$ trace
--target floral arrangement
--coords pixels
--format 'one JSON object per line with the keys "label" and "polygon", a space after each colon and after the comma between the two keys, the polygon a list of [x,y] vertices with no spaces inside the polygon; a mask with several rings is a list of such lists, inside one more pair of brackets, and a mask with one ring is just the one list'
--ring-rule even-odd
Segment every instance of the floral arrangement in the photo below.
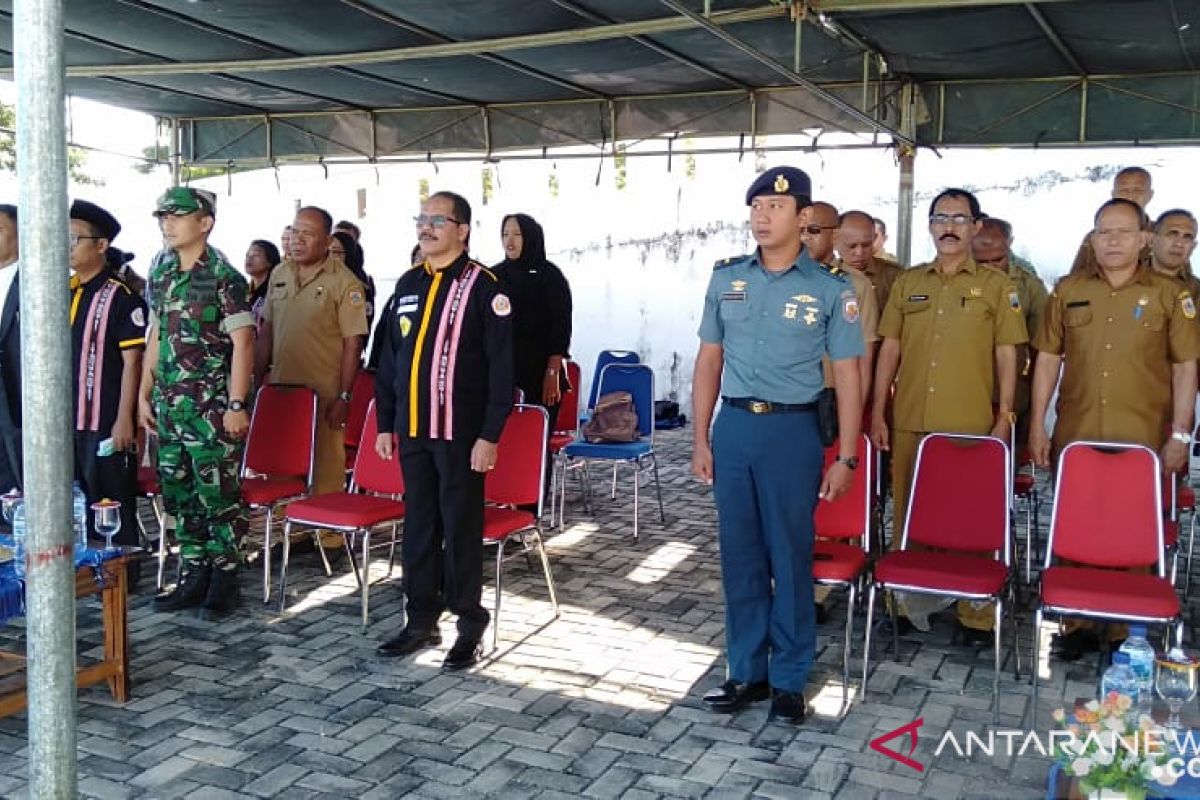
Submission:
{"label": "floral arrangement", "polygon": [[1094,700],[1076,707],[1071,715],[1059,708],[1052,715],[1060,729],[1070,732],[1070,737],[1054,737],[1053,755],[1062,766],[1065,773],[1079,779],[1081,790],[1091,796],[1113,796],[1109,793],[1122,794],[1131,800],[1143,800],[1151,784],[1169,785],[1175,782],[1171,771],[1162,767],[1172,758],[1170,732],[1155,722],[1150,716],[1131,713],[1132,700],[1127,696],[1112,692],[1099,701]]}

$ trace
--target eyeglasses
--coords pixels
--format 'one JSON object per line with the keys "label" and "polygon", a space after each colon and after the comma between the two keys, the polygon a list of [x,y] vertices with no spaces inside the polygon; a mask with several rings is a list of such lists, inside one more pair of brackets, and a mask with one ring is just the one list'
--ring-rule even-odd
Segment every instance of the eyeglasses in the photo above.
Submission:
{"label": "eyeglasses", "polygon": [[809,225],[801,229],[802,232],[812,236],[819,236],[823,231],[832,230],[837,230],[839,226],[831,226]]}
{"label": "eyeglasses", "polygon": [[966,225],[976,221],[973,216],[965,214],[952,214],[936,213],[930,215],[929,219],[930,225],[935,225],[939,224],[946,225]]}
{"label": "eyeglasses", "polygon": [[466,224],[461,221],[450,216],[438,214],[434,215],[421,214],[413,218],[417,227],[422,227],[429,226],[435,229],[440,229],[444,227],[449,223],[458,224]]}
{"label": "eyeglasses", "polygon": [[98,240],[104,238],[100,236],[85,236],[70,234],[69,241],[70,247],[73,248],[77,246],[81,240]]}

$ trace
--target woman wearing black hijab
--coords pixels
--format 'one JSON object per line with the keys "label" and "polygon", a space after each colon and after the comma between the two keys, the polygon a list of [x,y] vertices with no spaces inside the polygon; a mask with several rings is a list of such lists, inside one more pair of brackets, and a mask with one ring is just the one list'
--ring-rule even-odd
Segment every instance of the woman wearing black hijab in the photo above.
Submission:
{"label": "woman wearing black hijab", "polygon": [[336,231],[332,234],[329,254],[339,259],[354,275],[363,284],[366,296],[366,310],[368,331],[373,325],[376,290],[374,281],[365,270],[363,249],[357,244],[352,235],[343,231]]}
{"label": "woman wearing black hijab", "polygon": [[494,267],[513,305],[513,323],[514,378],[517,387],[523,391],[526,403],[541,405],[548,410],[552,430],[562,393],[567,386],[563,362],[568,358],[572,328],[572,296],[567,280],[558,267],[546,259],[543,228],[527,214],[511,214],[502,221],[502,238],[506,259]]}

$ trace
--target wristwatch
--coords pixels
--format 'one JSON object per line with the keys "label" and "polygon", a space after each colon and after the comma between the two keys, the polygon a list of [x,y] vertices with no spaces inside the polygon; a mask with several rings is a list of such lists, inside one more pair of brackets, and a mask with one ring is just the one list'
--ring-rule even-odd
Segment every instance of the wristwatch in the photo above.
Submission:
{"label": "wristwatch", "polygon": [[1192,438],[1189,433],[1180,431],[1173,431],[1171,437],[1171,439],[1179,442],[1185,445],[1190,445],[1192,442]]}
{"label": "wristwatch", "polygon": [[228,405],[228,410],[232,412],[243,412],[247,410],[245,402],[241,400],[231,400]]}
{"label": "wristwatch", "polygon": [[836,463],[844,464],[849,470],[856,470],[859,463],[859,460],[857,456],[853,456],[846,458],[839,455],[836,459]]}
{"label": "wristwatch", "polygon": [[1005,419],[1011,426],[1016,427],[1017,415],[1014,411],[998,411],[998,417]]}
{"label": "wristwatch", "polygon": [[349,403],[351,400],[351,393],[346,391],[338,392],[337,399]]}

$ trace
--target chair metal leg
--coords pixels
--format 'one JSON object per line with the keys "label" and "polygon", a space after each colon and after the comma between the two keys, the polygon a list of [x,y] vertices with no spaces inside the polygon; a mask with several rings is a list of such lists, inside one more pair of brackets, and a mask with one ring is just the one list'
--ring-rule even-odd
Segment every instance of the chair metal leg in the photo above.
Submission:
{"label": "chair metal leg", "polygon": [[271,591],[271,567],[272,527],[274,504],[267,506],[265,523],[262,555],[263,567],[263,604],[269,603]]}
{"label": "chair metal leg", "polygon": [[617,479],[618,475],[618,469],[620,462],[614,460],[612,474],[610,494],[610,500],[615,500],[616,498]]}
{"label": "chair metal leg", "polygon": [[495,597],[492,623],[493,637],[493,651],[498,650],[502,594],[502,577],[504,552],[507,539],[502,537],[497,544],[495,586]]}
{"label": "chair metal leg", "polygon": [[1000,651],[1003,614],[1003,602],[998,595],[993,605],[994,621],[993,629],[994,649],[993,696],[993,721],[995,725],[999,725],[999,681],[1001,662]]}
{"label": "chair metal leg", "polygon": [[1019,628],[1016,611],[1017,607],[1017,594],[1015,584],[1010,584],[1009,605],[1013,611],[1010,615],[1011,619],[1012,639],[1012,643],[1014,658],[1014,679],[1019,682],[1021,679],[1021,667],[1019,643]]}
{"label": "chair metal leg", "polygon": [[538,551],[540,555],[543,570],[546,580],[548,590],[552,604],[555,619],[559,618],[560,611],[551,569],[543,538],[540,530],[535,529],[532,534],[535,537]]}
{"label": "chair metal leg", "polygon": [[893,652],[892,654],[893,660],[899,660],[899,635],[898,630],[899,626],[898,617],[898,600],[896,591],[887,591],[887,597],[890,602],[890,614],[892,625]]}
{"label": "chair metal leg", "polygon": [[357,535],[361,532],[365,532],[360,529],[355,531],[349,535],[343,534],[343,546],[347,554],[351,567],[352,572],[361,591],[364,584],[364,578],[363,571],[366,567],[366,562],[360,567],[354,552],[354,546]]}
{"label": "chair metal leg", "polygon": [[1032,492],[1025,497],[1026,509],[1025,566],[1025,583],[1029,584],[1031,580],[1033,541],[1033,531],[1032,518],[1033,514],[1032,499]]}
{"label": "chair metal leg", "polygon": [[661,485],[656,456],[651,456],[653,471],[658,503],[660,511],[660,519],[662,524],[665,524],[665,512],[662,498]]}
{"label": "chair metal leg", "polygon": [[640,471],[639,464],[636,460],[633,464],[633,530],[635,542],[639,537],[639,516],[640,494]]}
{"label": "chair metal leg", "polygon": [[851,648],[854,626],[854,620],[856,604],[856,586],[852,580],[847,586],[847,602],[843,657],[843,706],[849,702],[849,677]]}
{"label": "chair metal leg", "polygon": [[287,573],[289,562],[290,551],[291,531],[292,524],[290,520],[286,520],[284,528],[282,543],[282,555],[280,569],[281,569],[279,591],[279,610],[281,613],[285,610],[286,600],[286,595]]}
{"label": "chair metal leg", "polygon": [[314,544],[322,562],[326,577],[332,577],[332,570],[321,539],[320,529],[313,529],[312,534]]}
{"label": "chair metal leg", "polygon": [[868,684],[869,664],[871,652],[872,626],[876,592],[876,586],[872,581],[868,588],[868,599],[863,656],[862,697],[865,701]]}
{"label": "chair metal leg", "polygon": [[1035,612],[1032,640],[1032,648],[1031,671],[1032,690],[1031,703],[1026,724],[1031,729],[1036,723],[1040,666],[1040,649],[1042,630],[1043,612],[1039,607]]}
{"label": "chair metal leg", "polygon": [[366,528],[361,531],[363,535],[362,561],[361,572],[361,594],[362,630],[365,634],[368,626],[369,614],[370,570],[370,546],[371,528]]}
{"label": "chair metal leg", "polygon": [[164,584],[164,575],[165,565],[169,549],[168,533],[166,523],[165,513],[162,509],[160,498],[156,496],[150,499],[160,528],[160,533],[157,557],[158,564],[157,573],[157,589],[161,591]]}

